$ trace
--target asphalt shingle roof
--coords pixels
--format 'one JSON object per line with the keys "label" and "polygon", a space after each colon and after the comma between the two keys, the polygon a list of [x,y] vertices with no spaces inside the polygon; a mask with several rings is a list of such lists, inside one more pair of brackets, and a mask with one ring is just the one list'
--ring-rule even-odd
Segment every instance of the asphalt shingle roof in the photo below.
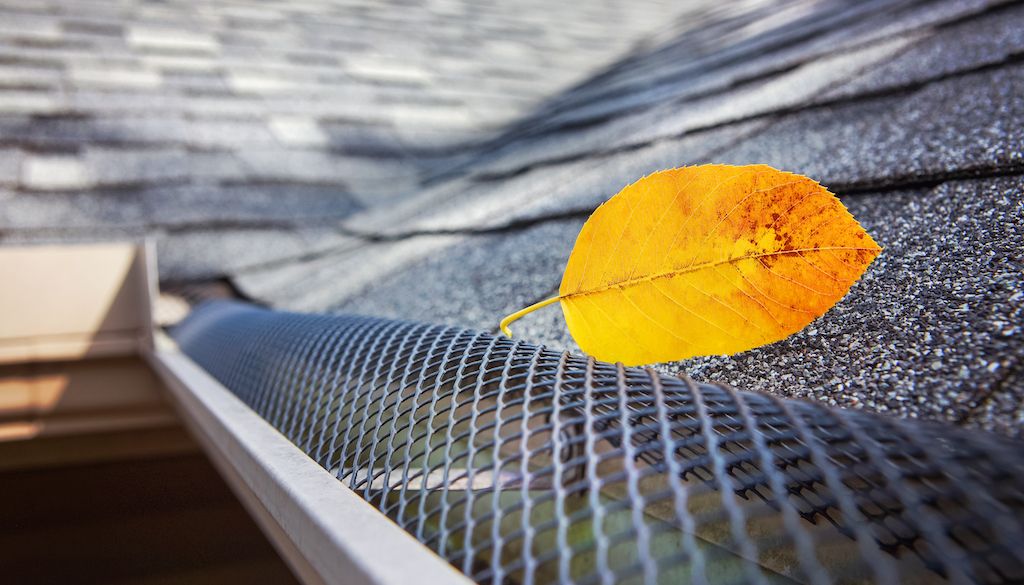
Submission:
{"label": "asphalt shingle roof", "polygon": [[[7,242],[96,239],[147,234],[157,237],[163,281],[184,283],[223,279],[252,299],[282,308],[358,312],[492,329],[502,315],[553,294],[579,227],[592,209],[635,178],[662,168],[703,162],[762,163],[812,176],[836,192],[886,250],[846,299],[807,329],[788,340],[732,357],[701,358],[657,367],[773,393],[985,428],[1020,437],[1024,431],[1024,251],[1024,4],[991,0],[924,2],[894,0],[701,2],[497,3],[450,0],[414,5],[346,0],[249,4],[225,1],[148,3],[94,1],[77,3],[0,3],[0,238]],[[516,334],[557,347],[576,348],[554,307],[517,322]]]}

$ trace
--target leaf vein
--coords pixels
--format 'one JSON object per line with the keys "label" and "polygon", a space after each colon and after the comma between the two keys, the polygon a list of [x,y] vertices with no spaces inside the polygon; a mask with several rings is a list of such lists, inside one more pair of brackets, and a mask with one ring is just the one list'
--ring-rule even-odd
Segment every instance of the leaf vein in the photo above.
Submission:
{"label": "leaf vein", "polygon": [[690,178],[684,186],[677,190],[671,201],[663,208],[659,218],[648,232],[636,256],[637,259],[630,272],[629,277],[632,278],[640,264],[652,236],[660,226],[668,215],[670,211],[674,209],[679,198],[690,186],[696,180],[692,172]]}
{"label": "leaf vein", "polygon": [[[680,308],[690,313],[699,319],[721,331],[731,337],[736,338],[735,334],[723,328],[717,324],[711,321],[702,315],[686,306],[671,295],[663,291],[656,283],[652,282],[653,288]],[[627,296],[623,290],[622,292],[623,296]]]}
{"label": "leaf vein", "polygon": [[[767,193],[775,190],[797,184],[801,181],[790,181],[792,182],[776,185],[765,189],[753,190],[745,196],[732,207],[705,236],[697,250],[702,249],[704,245],[717,231],[720,227],[731,215],[742,204],[755,195]],[[697,260],[696,253],[691,260],[690,265],[692,266]]]}
{"label": "leaf vein", "polygon": [[633,341],[638,347],[642,348],[645,353],[657,353],[637,338],[628,327],[621,327],[604,309],[599,302],[594,299],[589,299],[594,307],[599,311],[612,326],[616,330],[624,331]]}
{"label": "leaf vein", "polygon": [[[778,319],[777,316],[755,297],[742,288],[744,287],[737,286],[736,289],[759,306],[761,309],[773,319],[778,327],[782,329],[783,325]],[[745,278],[741,272],[739,274],[742,280],[758,291],[758,289],[752,285],[749,280]],[[716,266],[711,269],[719,276],[723,277]],[[731,280],[729,284],[733,284]],[[737,270],[739,272],[738,267]]]}
{"label": "leaf vein", "polygon": [[671,278],[717,266],[737,263],[741,261],[809,252],[819,252],[833,250],[858,250],[877,251],[877,248],[861,247],[838,246],[834,247],[802,248],[747,255],[735,258],[731,258],[689,266],[681,269],[675,269],[635,278],[607,283],[601,286],[586,290],[579,290],[562,295],[561,298],[571,298],[597,294],[611,290],[624,288],[666,278]]}
{"label": "leaf vein", "polygon": [[[685,283],[699,293],[718,303],[738,316],[741,320],[757,329],[761,333],[766,333],[766,331],[740,312],[740,311],[719,297],[706,292],[689,282]],[[716,272],[717,276],[721,277],[721,275]]]}
{"label": "leaf vein", "polygon": [[[748,284],[752,288],[762,297],[783,308],[795,312],[810,314],[814,314],[813,312],[805,309],[801,309],[785,303],[767,294],[758,287],[737,267],[733,265],[742,280]],[[772,274],[778,275],[773,272]]]}
{"label": "leaf vein", "polygon": [[834,275],[829,273],[821,268],[816,264],[807,259],[807,257],[801,252],[798,256],[802,261],[816,271],[820,273],[826,277],[838,283],[842,284],[844,281],[839,279]]}

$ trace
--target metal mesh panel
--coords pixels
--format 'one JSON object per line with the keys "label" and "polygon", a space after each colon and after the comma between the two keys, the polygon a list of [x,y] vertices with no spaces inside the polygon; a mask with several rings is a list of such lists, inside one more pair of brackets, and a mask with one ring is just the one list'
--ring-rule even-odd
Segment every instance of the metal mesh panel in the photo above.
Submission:
{"label": "metal mesh panel", "polygon": [[298,315],[221,302],[201,306],[174,332],[182,350],[321,465],[437,553],[479,582],[498,583],[793,583],[1024,582],[1024,454],[1021,444],[985,433],[842,410],[627,368],[473,331],[367,317]]}

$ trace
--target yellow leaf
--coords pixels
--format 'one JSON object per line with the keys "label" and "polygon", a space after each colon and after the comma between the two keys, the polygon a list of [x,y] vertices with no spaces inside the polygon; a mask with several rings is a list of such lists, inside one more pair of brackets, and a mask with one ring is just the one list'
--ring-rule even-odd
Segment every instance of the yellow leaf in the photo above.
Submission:
{"label": "yellow leaf", "polygon": [[834,195],[811,179],[765,166],[704,165],[660,171],[629,185],[596,210],[582,228],[567,264],[558,295],[506,318],[501,327],[508,334],[507,323],[530,311],[559,300],[571,334],[583,350],[599,359],[632,365],[676,360],[695,356],[735,353],[783,339],[806,326],[840,300],[881,250]]}

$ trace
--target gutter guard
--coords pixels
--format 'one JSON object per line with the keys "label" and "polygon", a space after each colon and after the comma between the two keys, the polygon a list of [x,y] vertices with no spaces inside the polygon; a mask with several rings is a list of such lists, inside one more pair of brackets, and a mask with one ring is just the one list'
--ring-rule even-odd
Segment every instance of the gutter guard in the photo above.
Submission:
{"label": "gutter guard", "polygon": [[181,352],[167,336],[157,336],[157,350],[148,355],[150,363],[163,380],[186,421],[224,477],[299,578],[306,584],[405,585],[412,583],[469,583],[465,577],[451,568],[326,472]]}
{"label": "gutter guard", "polygon": [[[425,572],[408,582],[440,582],[457,578],[421,558],[423,550],[389,532],[351,534],[349,508],[371,526],[387,517],[473,580],[491,583],[739,583],[1011,583],[1024,581],[1024,451],[1020,442],[944,425],[897,419],[663,376],[649,369],[627,368],[477,332],[368,317],[293,314],[218,301],[201,306],[173,332],[182,351],[235,395],[231,397],[184,357],[157,351],[157,369],[181,381],[174,391],[228,467],[250,469],[279,485],[261,498],[282,507],[267,512],[298,541],[302,550],[322,550],[316,539],[331,538],[350,558],[337,567],[323,559],[314,569],[326,581],[348,580],[352,569],[366,582],[398,582],[388,566],[410,555]],[[321,469],[307,478],[292,475],[289,468],[310,466],[312,458]],[[255,439],[230,424],[234,417],[259,430]],[[203,395],[187,387],[194,378],[202,378]],[[334,489],[329,504],[311,496]],[[279,500],[273,491],[293,483]]]}

